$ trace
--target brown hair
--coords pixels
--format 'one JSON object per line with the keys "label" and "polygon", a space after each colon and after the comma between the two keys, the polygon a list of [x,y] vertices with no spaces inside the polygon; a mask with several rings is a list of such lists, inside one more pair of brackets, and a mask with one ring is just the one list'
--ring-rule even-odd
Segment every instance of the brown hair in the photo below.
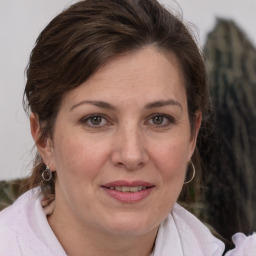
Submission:
{"label": "brown hair", "polygon": [[[205,66],[197,46],[191,34],[182,21],[163,7],[155,0],[83,0],[69,7],[52,20],[39,36],[30,57],[30,61],[27,68],[27,81],[24,93],[24,107],[27,112],[31,111],[37,115],[41,128],[41,138],[52,135],[54,124],[63,96],[69,91],[77,87],[95,73],[99,68],[118,55],[134,51],[148,45],[152,45],[161,51],[173,53],[179,61],[184,75],[188,106],[189,116],[192,132],[194,127],[194,114],[197,110],[201,110],[204,116],[208,110],[208,94],[206,83]],[[41,174],[45,169],[45,165],[37,152],[34,163],[34,169],[29,180],[29,187],[41,186],[43,194],[54,194],[54,179],[48,184],[42,180]]]}

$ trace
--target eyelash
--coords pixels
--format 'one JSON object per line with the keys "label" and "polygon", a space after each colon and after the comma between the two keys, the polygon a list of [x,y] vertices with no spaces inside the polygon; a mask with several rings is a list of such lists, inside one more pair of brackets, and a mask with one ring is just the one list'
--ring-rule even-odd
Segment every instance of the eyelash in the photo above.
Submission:
{"label": "eyelash", "polygon": [[168,127],[170,125],[175,123],[175,119],[172,116],[165,114],[158,113],[156,114],[151,115],[149,121],[154,120],[152,119],[158,117],[162,118],[166,120],[167,124],[160,124],[160,125],[152,123],[151,125],[155,126],[157,128],[161,128]]}
{"label": "eyelash", "polygon": [[[84,117],[80,120],[81,123],[91,128],[94,128],[98,129],[103,128],[106,126],[111,125],[111,122],[102,114],[91,114],[91,115]],[[149,123],[149,124],[154,126],[157,128],[162,128],[167,127],[172,124],[175,123],[175,119],[171,116],[166,114],[157,113],[150,116],[149,117],[146,122],[146,124]],[[158,117],[163,118],[163,122],[167,122],[167,124],[155,124],[153,123],[153,119],[155,118]],[[91,123],[93,117],[94,118],[99,118],[99,117],[101,118],[100,123],[104,120],[104,124],[95,125]],[[152,123],[149,122],[152,121]]]}
{"label": "eyelash", "polygon": [[[82,118],[80,121],[83,125],[84,124],[89,127],[94,128],[101,128],[111,124],[104,115],[100,114],[93,114]],[[101,123],[104,119],[105,123],[106,124],[100,125],[101,124],[97,125],[91,124],[88,123],[92,121],[92,118],[97,118],[100,117],[101,119]]]}

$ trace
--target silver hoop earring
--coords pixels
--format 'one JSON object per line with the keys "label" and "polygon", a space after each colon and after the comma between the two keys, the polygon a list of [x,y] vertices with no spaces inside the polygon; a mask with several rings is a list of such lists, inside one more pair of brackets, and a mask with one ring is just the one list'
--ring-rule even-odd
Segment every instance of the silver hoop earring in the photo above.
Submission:
{"label": "silver hoop earring", "polygon": [[193,175],[192,176],[190,180],[189,178],[189,180],[184,182],[184,184],[188,184],[189,183],[194,179],[196,171],[195,172],[195,167],[192,161],[190,161],[190,163],[192,167],[193,171]]}
{"label": "silver hoop earring", "polygon": [[52,178],[52,172],[51,172],[49,167],[47,165],[46,168],[43,172],[42,175],[43,180],[46,181],[50,181]]}

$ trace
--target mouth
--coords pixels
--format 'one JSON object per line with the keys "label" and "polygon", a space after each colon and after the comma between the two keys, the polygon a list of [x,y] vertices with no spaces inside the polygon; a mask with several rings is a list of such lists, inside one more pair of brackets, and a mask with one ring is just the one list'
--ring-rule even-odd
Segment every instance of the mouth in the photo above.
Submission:
{"label": "mouth", "polygon": [[108,195],[113,198],[123,203],[136,203],[148,197],[154,188],[156,186],[152,184],[147,182],[139,181],[130,182],[124,181],[115,181],[110,183],[101,186]]}
{"label": "mouth", "polygon": [[111,187],[101,186],[107,189],[114,190],[121,192],[125,192],[134,193],[144,190],[154,187],[152,186],[147,186],[149,187],[145,186],[113,186]]}

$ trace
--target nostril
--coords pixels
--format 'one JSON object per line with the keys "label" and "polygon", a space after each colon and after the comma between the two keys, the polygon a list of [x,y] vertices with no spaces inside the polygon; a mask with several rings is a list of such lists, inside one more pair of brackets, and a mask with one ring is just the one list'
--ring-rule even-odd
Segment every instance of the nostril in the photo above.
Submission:
{"label": "nostril", "polygon": [[122,162],[118,162],[117,165],[121,167],[125,166]]}
{"label": "nostril", "polygon": [[121,168],[124,168],[128,170],[137,170],[143,167],[144,165],[144,163],[143,162],[137,163],[131,163],[127,164],[127,163],[118,162],[117,166]]}

